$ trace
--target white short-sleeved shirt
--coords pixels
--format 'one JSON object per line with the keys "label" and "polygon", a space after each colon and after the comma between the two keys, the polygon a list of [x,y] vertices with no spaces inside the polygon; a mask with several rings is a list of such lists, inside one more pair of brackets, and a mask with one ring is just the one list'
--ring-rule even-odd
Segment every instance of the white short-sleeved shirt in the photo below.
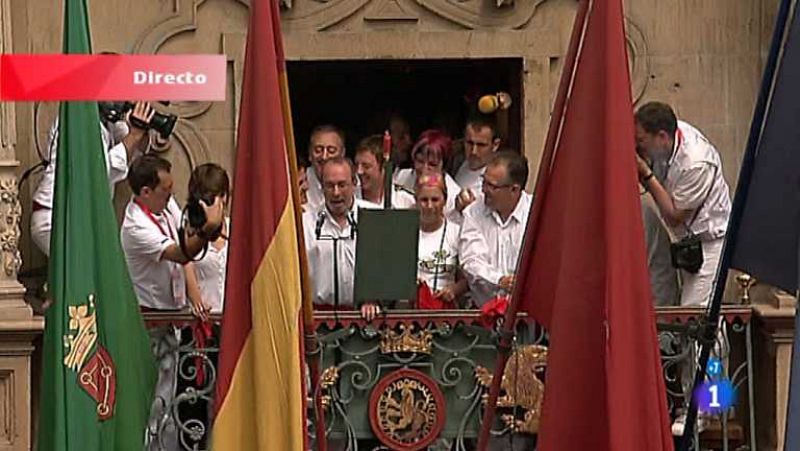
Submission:
{"label": "white short-sleeved shirt", "polygon": [[459,168],[456,174],[455,180],[462,190],[469,190],[475,197],[474,203],[482,203],[484,196],[482,188],[483,176],[486,170],[486,166],[483,167],[477,170],[470,169],[467,161],[465,160]]}
{"label": "white short-sleeved shirt", "polygon": [[[691,222],[695,210],[700,209],[690,226],[692,231],[704,240],[711,240],[723,237],[726,231],[731,208],[729,189],[723,175],[721,159],[715,147],[695,128],[687,123],[679,121],[675,142],[675,149],[669,161],[664,187],[672,198],[676,209],[693,211],[686,223]],[[679,239],[687,235],[689,231],[685,225],[670,228],[672,235]]]}
{"label": "white short-sleeved shirt", "polygon": [[[110,125],[100,125],[103,146],[106,151],[105,158],[108,177],[112,198],[114,194],[114,185],[127,177],[128,165],[127,150],[121,141],[128,133],[128,126],[123,121]],[[48,140],[48,158],[50,162],[46,167],[31,200],[44,207],[52,208],[54,191],[58,141],[58,120],[56,120],[49,131]]]}
{"label": "white short-sleeved shirt", "polygon": [[470,189],[476,196],[480,193],[482,193],[482,178],[487,166],[484,166],[477,170],[470,169],[467,161],[465,160],[461,165],[456,173],[455,180],[458,185],[463,189]]}
{"label": "white short-sleeved shirt", "polygon": [[461,266],[467,278],[474,301],[480,306],[497,295],[497,284],[501,277],[512,274],[516,271],[516,267],[522,245],[533,196],[523,191],[516,207],[505,223],[496,211],[487,207],[483,201],[470,204],[463,212],[464,217],[459,242],[459,256],[461,260]]}
{"label": "white short-sleeved shirt", "polygon": [[[226,276],[226,268],[228,253],[228,241],[224,240],[224,245],[221,249],[217,249],[213,244],[209,243],[207,252],[202,259],[193,262],[203,302],[210,307],[212,313],[222,313],[224,305],[224,295]],[[229,218],[225,219],[230,231],[230,225]]]}
{"label": "white short-sleeved shirt", "polygon": [[170,245],[177,244],[177,231],[180,223],[181,211],[173,197],[169,202],[166,210],[159,214],[152,213],[152,217],[137,203],[132,198],[127,205],[121,231],[121,242],[132,281],[140,305],[154,309],[167,310],[179,309],[185,306],[185,274],[182,265],[162,258],[163,253]]}
{"label": "white short-sleeved shirt", "polygon": [[[339,301],[339,305],[345,307],[352,307],[354,303],[354,283],[357,234],[352,231],[349,223],[342,227],[334,220],[324,205],[316,210],[307,209],[303,215],[304,239],[307,254],[315,304],[335,305],[333,260],[334,242],[330,237],[339,237],[337,244]],[[351,213],[354,223],[358,221],[358,208],[380,209],[381,206],[359,199],[354,199]],[[320,232],[322,238],[318,239],[316,232],[317,222],[322,216]]]}
{"label": "white short-sleeved shirt", "polygon": [[[415,189],[417,176],[415,171],[412,167],[394,172],[394,183],[410,193],[414,193]],[[461,189],[455,181],[449,174],[444,173],[445,183],[447,190],[447,198],[445,208],[445,214],[451,216],[453,212],[458,213],[455,208],[455,201]]]}
{"label": "white short-sleeved shirt", "polygon": [[460,230],[460,225],[446,220],[436,231],[431,232],[419,231],[417,277],[425,282],[434,291],[449,287],[455,283],[459,263],[458,258],[458,250]]}

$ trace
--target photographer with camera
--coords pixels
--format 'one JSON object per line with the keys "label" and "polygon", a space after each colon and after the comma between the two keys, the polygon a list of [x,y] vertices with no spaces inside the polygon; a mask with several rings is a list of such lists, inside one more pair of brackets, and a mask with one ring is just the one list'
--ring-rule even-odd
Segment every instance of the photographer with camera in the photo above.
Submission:
{"label": "photographer with camera", "polygon": [[[123,114],[111,117],[101,114],[101,135],[105,152],[107,172],[112,195],[113,196],[115,184],[125,179],[128,173],[128,161],[135,152],[144,152],[149,145],[148,129],[151,121],[156,113],[148,102],[138,102]],[[50,130],[48,143],[49,157],[42,177],[32,197],[32,213],[30,227],[32,240],[43,253],[49,256],[50,238],[52,227],[51,221],[54,191],[58,142],[59,138],[58,129],[59,125],[57,118]]]}
{"label": "photographer with camera", "polygon": [[672,263],[680,272],[682,282],[680,303],[684,306],[707,306],[721,253],[731,207],[728,185],[724,179],[721,160],[718,151],[696,128],[682,121],[678,121],[670,105],[658,102],[650,102],[639,108],[635,115],[637,157],[637,165],[640,183],[652,197],[672,237],[670,249]]}
{"label": "photographer with camera", "polygon": [[[229,217],[226,217],[221,226],[219,237],[215,240],[210,242],[206,253],[200,258],[194,262],[195,271],[203,304],[211,313],[222,313],[224,302],[224,294],[228,251]],[[208,163],[199,166],[192,172],[188,185],[189,197],[186,209],[190,224],[202,223],[205,219],[205,213],[200,203],[201,199],[206,203],[213,203],[213,199],[219,197],[225,210],[229,201],[230,183],[228,175],[224,169],[215,163]]]}
{"label": "photographer with camera", "polygon": [[[186,214],[202,217],[189,218],[188,224],[182,224],[182,213],[172,195],[174,181],[171,172],[171,163],[155,154],[146,154],[133,161],[128,177],[133,196],[127,205],[121,231],[121,241],[131,277],[140,305],[148,309],[169,310],[180,309],[185,305],[186,284],[185,273],[195,268],[190,264],[194,257],[219,238],[223,227],[223,198],[217,195],[209,199],[199,199],[196,203],[200,211]],[[201,313],[207,309],[194,305],[195,313]],[[195,302],[194,296],[190,296],[190,301]]]}
{"label": "photographer with camera", "polygon": [[[145,154],[132,162],[127,179],[134,195],[127,205],[121,231],[121,242],[132,283],[142,311],[174,311],[184,308],[188,296],[194,315],[206,320],[207,309],[202,301],[192,260],[198,254],[210,243],[219,238],[223,224],[223,199],[217,195],[207,201],[202,199],[197,200],[200,212],[194,210],[192,219],[182,225],[182,213],[172,195],[173,181],[170,162],[154,154]],[[153,351],[160,364],[155,400],[151,413],[146,449],[151,450],[161,449],[157,440],[159,421],[165,414],[162,410],[174,400],[180,331],[171,325],[158,325],[149,329]],[[164,426],[168,433],[162,437],[166,449],[177,449],[177,427],[174,423]]]}

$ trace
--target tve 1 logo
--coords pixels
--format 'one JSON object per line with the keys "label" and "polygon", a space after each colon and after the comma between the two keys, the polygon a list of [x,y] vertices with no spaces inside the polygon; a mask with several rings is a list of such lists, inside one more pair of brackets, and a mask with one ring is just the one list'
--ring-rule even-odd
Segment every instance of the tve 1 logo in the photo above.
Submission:
{"label": "tve 1 logo", "polygon": [[698,407],[701,411],[712,414],[721,414],[733,406],[736,400],[736,388],[728,378],[724,375],[722,362],[716,358],[711,358],[708,362],[706,372],[708,379],[696,389],[695,396],[698,402]]}

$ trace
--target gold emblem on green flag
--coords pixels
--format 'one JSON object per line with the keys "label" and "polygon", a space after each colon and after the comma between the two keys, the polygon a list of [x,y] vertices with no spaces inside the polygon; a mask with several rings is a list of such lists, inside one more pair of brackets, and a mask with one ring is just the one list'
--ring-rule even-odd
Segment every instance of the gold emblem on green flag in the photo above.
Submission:
{"label": "gold emblem on green flag", "polygon": [[88,295],[88,303],[71,306],[69,306],[69,327],[70,333],[64,335],[64,345],[68,354],[64,357],[64,365],[77,372],[82,366],[95,344],[97,339],[97,331],[94,298],[94,294]]}

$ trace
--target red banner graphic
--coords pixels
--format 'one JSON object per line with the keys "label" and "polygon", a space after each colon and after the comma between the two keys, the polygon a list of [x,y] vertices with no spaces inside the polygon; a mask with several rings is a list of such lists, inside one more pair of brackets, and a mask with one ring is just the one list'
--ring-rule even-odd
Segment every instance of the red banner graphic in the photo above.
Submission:
{"label": "red banner graphic", "polygon": [[2,54],[0,58],[0,101],[78,101],[113,100],[224,101],[226,88],[226,55],[105,55],[51,54]]}

